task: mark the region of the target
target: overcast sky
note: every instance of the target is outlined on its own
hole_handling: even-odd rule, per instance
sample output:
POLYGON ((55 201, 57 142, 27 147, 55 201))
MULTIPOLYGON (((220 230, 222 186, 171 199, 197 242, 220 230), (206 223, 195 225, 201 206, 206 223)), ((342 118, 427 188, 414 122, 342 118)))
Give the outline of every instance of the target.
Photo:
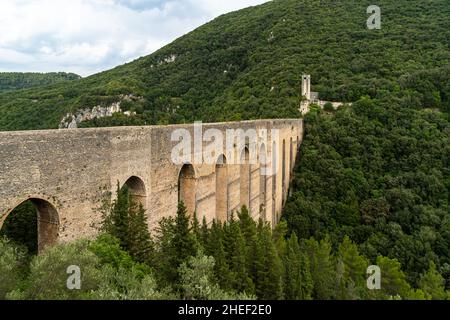
POLYGON ((0 0, 0 71, 37 72, 63 71, 76 73, 85 76, 105 70, 151 53, 186 33, 222 14, 246 7, 263 3, 268 0, 0 0))

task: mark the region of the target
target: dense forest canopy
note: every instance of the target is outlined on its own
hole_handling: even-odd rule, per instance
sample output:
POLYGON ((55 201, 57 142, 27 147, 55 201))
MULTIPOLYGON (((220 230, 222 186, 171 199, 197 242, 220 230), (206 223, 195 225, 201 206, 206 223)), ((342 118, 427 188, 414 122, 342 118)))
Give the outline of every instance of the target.
POLYGON ((424 1, 420 0, 378 1, 382 11, 382 30, 368 30, 366 23, 368 16, 366 11, 371 1, 299 0, 279 0, 221 16, 154 53, 130 63, 102 73, 68 83, 59 83, 50 87, 0 94, 0 130, 56 128, 64 115, 82 108, 107 105, 120 100, 121 95, 130 94, 144 98, 122 104, 125 109, 133 109, 139 114, 135 117, 116 117, 86 124, 90 126, 157 124, 190 122, 194 120, 213 121, 266 118, 297 117, 300 98, 300 82, 302 73, 312 74, 313 90, 320 92, 323 99, 341 101, 355 101, 363 95, 380 98, 405 86, 415 85, 428 104, 449 105, 448 91, 442 90, 440 78, 448 83, 448 73, 444 68, 449 65, 450 7, 447 0, 424 1), (432 72, 439 77, 432 76, 422 77, 432 72))
POLYGON ((72 73, 65 73, 61 72, 57 73, 29 73, 7 72, 0 72, 0 92, 10 91, 43 86, 49 85, 60 82, 72 80, 77 80, 82 77, 72 73))

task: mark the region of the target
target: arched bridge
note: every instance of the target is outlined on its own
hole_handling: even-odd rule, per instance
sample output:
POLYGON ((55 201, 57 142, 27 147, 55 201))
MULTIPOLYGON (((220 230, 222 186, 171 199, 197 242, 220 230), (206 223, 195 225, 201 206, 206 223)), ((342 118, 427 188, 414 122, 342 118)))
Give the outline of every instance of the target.
POLYGON ((34 203, 38 214, 38 241, 39 249, 58 242, 65 242, 84 237, 91 237, 97 234, 101 218, 100 208, 107 194, 114 194, 118 184, 128 186, 133 197, 144 205, 148 215, 149 229, 153 229, 161 218, 176 214, 178 202, 183 199, 190 214, 196 214, 200 222, 205 216, 209 223, 214 219, 225 220, 244 204, 249 208, 253 217, 276 223, 287 195, 291 174, 303 136, 303 119, 285 119, 205 124, 201 127, 194 125, 154 126, 10 132, 0 132, 0 229, 10 213, 19 205, 29 199, 34 203), (181 162, 173 161, 176 148, 182 140, 174 141, 174 132, 181 131, 194 136, 201 134, 200 146, 192 138, 190 155, 181 162), (211 138, 210 131, 223 134, 223 142, 219 144, 221 149, 210 152, 215 162, 206 162, 205 150, 211 151, 211 142, 222 138, 211 138), (256 132, 256 136, 250 139, 247 135, 243 145, 236 142, 230 143, 229 132, 256 132))

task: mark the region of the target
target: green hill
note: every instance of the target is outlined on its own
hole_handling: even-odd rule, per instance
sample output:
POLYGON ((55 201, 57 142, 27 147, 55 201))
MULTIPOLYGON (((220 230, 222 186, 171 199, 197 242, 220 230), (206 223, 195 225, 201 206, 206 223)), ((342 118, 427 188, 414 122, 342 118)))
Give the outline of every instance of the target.
POLYGON ((82 108, 104 105, 119 101, 123 95, 132 94, 138 98, 123 103, 122 108, 137 110, 138 116, 130 118, 118 116, 85 125, 157 124, 188 122, 195 120, 214 121, 298 116, 301 74, 308 73, 312 75, 314 91, 319 91, 324 99, 343 101, 355 101, 363 95, 378 98, 405 88, 415 90, 417 98, 428 106, 449 106, 448 87, 442 88, 442 83, 448 83, 449 69, 450 7, 447 0, 422 1, 418 0, 377 1, 382 10, 382 30, 369 30, 366 26, 368 1, 300 0, 276 0, 265 4, 224 15, 184 36, 153 54, 109 71, 67 83, 62 82, 45 88, 37 88, 0 94, 0 130, 56 128, 64 115, 82 108))
POLYGON ((0 72, 0 93, 3 92, 24 89, 49 85, 60 82, 72 80, 77 80, 82 77, 72 73, 29 73, 7 72, 0 72))

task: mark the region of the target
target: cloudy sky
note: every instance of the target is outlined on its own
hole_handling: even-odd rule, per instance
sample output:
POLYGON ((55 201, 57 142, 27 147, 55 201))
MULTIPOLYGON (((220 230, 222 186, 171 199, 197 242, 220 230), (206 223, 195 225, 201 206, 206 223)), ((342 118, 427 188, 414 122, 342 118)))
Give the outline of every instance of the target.
POLYGON ((159 48, 210 20, 222 14, 246 7, 263 3, 268 0, 0 0, 0 71, 35 72, 44 72, 59 71, 72 72, 85 76, 105 70, 153 52, 159 48))

